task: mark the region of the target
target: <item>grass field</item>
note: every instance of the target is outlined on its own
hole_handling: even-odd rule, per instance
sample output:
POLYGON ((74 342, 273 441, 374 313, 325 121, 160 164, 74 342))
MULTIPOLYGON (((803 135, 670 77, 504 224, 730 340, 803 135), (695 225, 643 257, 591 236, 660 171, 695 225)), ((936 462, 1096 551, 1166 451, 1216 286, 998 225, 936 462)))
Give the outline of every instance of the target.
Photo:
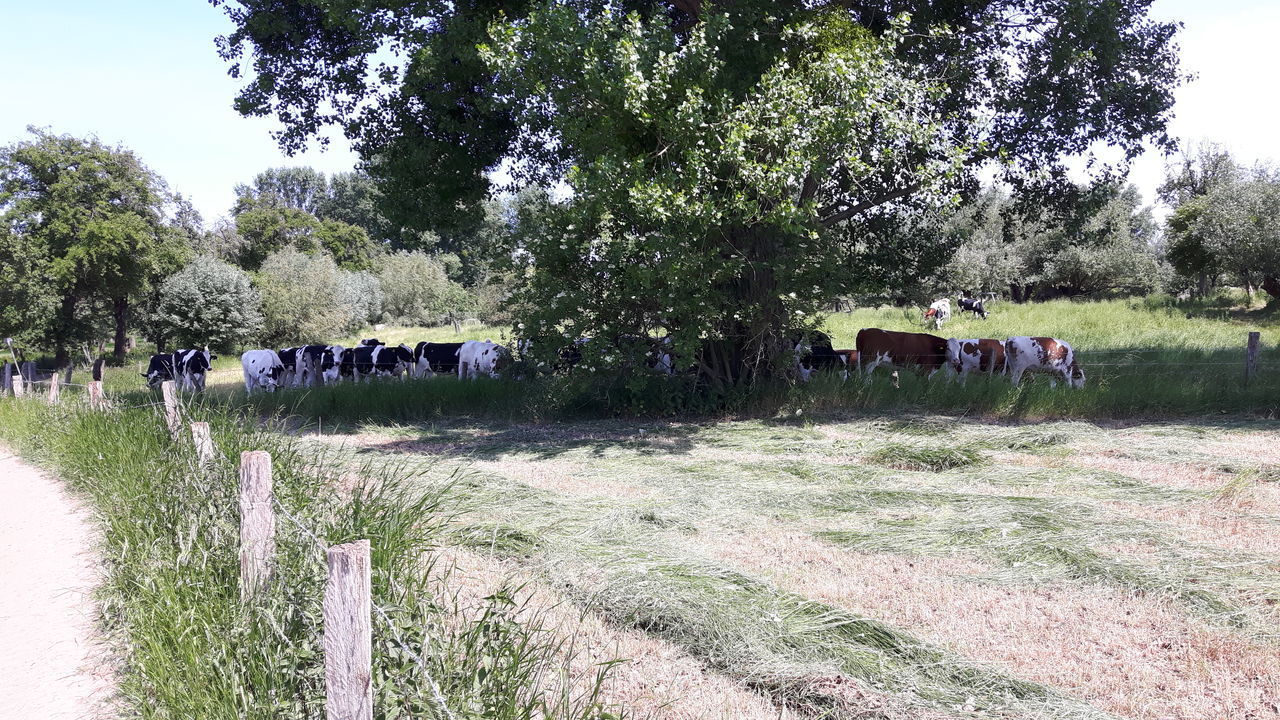
MULTIPOLYGON (((547 709, 540 717, 654 718, 1280 718, 1280 358, 1273 347, 1276 324, 1258 314, 1166 306, 1154 301, 997 305, 990 320, 956 319, 946 335, 1001 337, 1045 333, 1072 341, 1090 378, 1085 391, 1051 390, 1043 379, 1012 389, 1003 379, 973 380, 963 386, 904 373, 901 387, 832 378, 776 391, 770 403, 699 418, 605 418, 576 412, 564 393, 571 387, 545 383, 452 380, 371 383, 256 396, 250 420, 273 413, 289 416, 260 438, 283 446, 300 464, 294 492, 301 511, 319 520, 344 508, 339 499, 353 481, 409 477, 402 503, 425 497, 432 529, 420 587, 456 602, 429 628, 453 627, 448 617, 487 617, 496 598, 511 598, 510 636, 490 640, 494 649, 538 639, 532 665, 517 663, 487 688, 495 695, 559 678, 558 697, 587 699, 547 709), (1250 388, 1240 384, 1245 332, 1261 328, 1264 372, 1250 388), (455 569, 439 578, 427 570, 444 565, 455 569)), ((61 420, 3 413, 4 435, 83 475, 89 488, 95 466, 70 436, 60 440, 61 420)), ((864 310, 827 319, 837 347, 866 325, 902 330, 919 329, 916 315, 897 310, 864 310)), ((188 409, 230 422, 227 410, 243 407, 238 369, 222 361, 205 400, 188 409)), ((477 669, 467 663, 447 665, 448 649, 466 645, 455 635, 440 660, 460 704, 477 669)), ((386 328, 375 335, 386 342, 457 338, 451 329, 386 328)), ((119 404, 143 403, 152 398, 121 370, 111 382, 119 404)), ((126 529, 130 503, 122 493, 104 501, 126 529)), ((190 490, 162 485, 153 513, 190 490)), ((500 332, 474 326, 462 337, 500 337, 500 332)), ((224 431, 227 453, 249 441, 224 431)), ((173 563, 182 543, 152 562, 173 563)), ((194 669, 154 666, 154 673, 189 673, 194 669)), ((92 436, 107 444, 111 434, 100 423, 92 436)), ((294 667, 313 667, 281 648, 294 667)))

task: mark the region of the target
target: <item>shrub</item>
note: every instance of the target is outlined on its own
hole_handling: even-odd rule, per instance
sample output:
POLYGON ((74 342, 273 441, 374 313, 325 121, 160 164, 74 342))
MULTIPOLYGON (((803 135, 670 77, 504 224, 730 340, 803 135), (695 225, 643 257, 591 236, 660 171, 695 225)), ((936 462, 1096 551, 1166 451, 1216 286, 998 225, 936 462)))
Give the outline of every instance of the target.
POLYGON ((245 272, 209 256, 201 256, 163 282, 150 320, 157 336, 181 347, 196 347, 206 345, 224 352, 251 342, 262 328, 261 300, 245 272))
POLYGON ((384 296, 384 311, 389 320, 405 325, 438 325, 452 317, 463 315, 472 305, 470 297, 463 287, 449 279, 444 265, 438 259, 421 252, 402 251, 388 256, 382 260, 378 273, 384 296))
POLYGON ((269 346, 326 340, 340 334, 352 320, 353 312, 343 304, 342 274, 332 258, 323 254, 307 255, 289 246, 267 257, 257 275, 257 282, 262 298, 264 320, 262 338, 269 346))
POLYGON ((349 312, 351 316, 344 330, 348 332, 354 332, 362 327, 376 323, 382 319, 384 298, 381 282, 377 276, 370 272, 364 271, 349 272, 343 270, 340 277, 340 302, 349 312))

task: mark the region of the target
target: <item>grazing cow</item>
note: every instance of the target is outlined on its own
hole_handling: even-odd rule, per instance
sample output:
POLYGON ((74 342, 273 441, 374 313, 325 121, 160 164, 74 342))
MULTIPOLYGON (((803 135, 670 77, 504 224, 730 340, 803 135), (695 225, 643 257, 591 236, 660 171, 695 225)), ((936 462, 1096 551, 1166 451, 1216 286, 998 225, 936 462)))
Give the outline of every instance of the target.
POLYGON ((938 300, 931 304, 924 314, 924 318, 926 322, 932 321, 935 329, 941 329, 945 323, 951 316, 951 312, 949 299, 945 298, 938 300))
MULTIPOLYGON (((1052 376, 1060 375, 1071 388, 1083 388, 1085 381, 1084 373, 1077 363, 1073 350, 1067 342, 1055 338, 1018 336, 1007 339, 1004 344, 1006 355, 1006 367, 1015 386, 1019 383, 1024 372, 1041 372, 1048 373, 1052 376)), ((1051 377, 1051 387, 1056 387, 1056 378, 1051 377)))
POLYGON ((203 392, 206 384, 207 373, 211 368, 211 362, 218 357, 212 354, 207 346, 202 350, 187 350, 178 360, 175 368, 179 387, 198 392, 203 392))
POLYGON ((385 343, 375 338, 368 339, 364 339, 360 341, 360 346, 372 347, 385 345, 385 343))
POLYGON ((155 388, 165 381, 175 380, 178 388, 202 392, 205 387, 206 376, 212 361, 218 356, 211 354, 207 347, 202 350, 180 349, 171 354, 152 355, 146 372, 141 375, 147 379, 148 388, 155 388))
POLYGON ((965 297, 958 298, 959 312, 971 312, 976 317, 987 319, 988 315, 982 300, 965 297))
POLYGON ((285 373, 284 365, 276 352, 268 349, 246 351, 241 358, 245 385, 247 394, 252 394, 256 388, 271 392, 281 386, 285 373))
POLYGON ((900 367, 911 367, 930 376, 947 365, 947 340, 930 334, 889 331, 873 328, 863 328, 856 335, 856 348, 858 367, 869 377, 875 368, 882 364, 900 367))
POLYGON ((441 343, 419 342, 413 350, 414 366, 414 373, 416 377, 423 377, 429 373, 436 374, 457 374, 459 361, 458 355, 463 343, 441 343))
POLYGON ((297 386, 306 386, 310 384, 311 379, 309 375, 311 360, 315 361, 321 380, 321 384, 329 384, 336 381, 338 374, 336 357, 332 346, 316 344, 297 348, 295 365, 296 371, 295 377, 297 386))
POLYGON ((176 353, 151 355, 146 373, 139 373, 146 379, 146 383, 149 388, 155 388, 165 381, 174 380, 176 376, 176 362, 179 354, 187 351, 180 350, 176 353))
POLYGON ((842 373, 842 379, 848 379, 849 371, 852 368, 856 368, 858 363, 858 354, 856 349, 836 349, 834 351, 840 360, 841 364, 843 368, 842 373))
POLYGON ((833 348, 830 337, 824 333, 816 331, 801 333, 794 333, 788 336, 787 341, 794 351, 796 368, 802 381, 807 382, 815 371, 823 369, 839 369, 843 367, 840 357, 833 348))
POLYGON ((988 338, 976 339, 958 339, 952 338, 947 340, 947 356, 949 364, 963 382, 970 371, 985 372, 989 374, 1004 373, 1005 359, 1005 350, 1002 341, 988 338))
POLYGON ((509 351, 504 347, 489 340, 481 341, 473 341, 464 342, 458 352, 458 375, 459 379, 475 378, 481 375, 492 377, 497 373, 503 363, 503 356, 509 356, 509 351))
POLYGON ((276 354, 282 363, 284 368, 284 372, 280 380, 280 386, 286 386, 293 387, 298 385, 298 352, 300 348, 296 347, 291 347, 277 350, 276 354))
POLYGON ((376 376, 398 377, 414 365, 413 351, 403 344, 393 347, 383 345, 358 347, 344 350, 341 366, 350 366, 350 373, 356 380, 376 376))

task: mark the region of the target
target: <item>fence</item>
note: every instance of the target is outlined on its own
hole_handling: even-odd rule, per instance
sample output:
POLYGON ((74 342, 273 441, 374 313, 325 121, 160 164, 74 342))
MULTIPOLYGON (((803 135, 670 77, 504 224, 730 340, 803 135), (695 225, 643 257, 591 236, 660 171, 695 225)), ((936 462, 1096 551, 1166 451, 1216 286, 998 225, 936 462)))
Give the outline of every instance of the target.
MULTIPOLYGON (((325 555, 327 575, 322 606, 326 720, 373 720, 372 621, 375 612, 385 622, 395 645, 418 665, 440 714, 450 720, 456 717, 447 704, 442 690, 428 672, 427 660, 401 637, 387 610, 373 602, 371 582, 371 544, 368 539, 330 546, 288 510, 274 497, 271 454, 260 451, 243 451, 238 463, 240 522, 238 542, 240 562, 239 588, 242 605, 251 606, 272 583, 276 549, 276 513, 286 518, 325 555)), ((186 413, 173 380, 161 383, 162 402, 126 407, 115 406, 105 395, 101 381, 90 381, 85 387, 88 407, 94 411, 160 406, 166 429, 174 443, 185 446, 184 423, 189 429, 191 446, 201 469, 211 469, 220 457, 208 422, 186 422, 186 413)), ((48 385, 47 399, 51 404, 63 401, 59 389, 65 385, 56 373, 43 380, 26 381, 34 375, 7 363, 0 371, 5 390, 19 398, 38 385, 48 385)))

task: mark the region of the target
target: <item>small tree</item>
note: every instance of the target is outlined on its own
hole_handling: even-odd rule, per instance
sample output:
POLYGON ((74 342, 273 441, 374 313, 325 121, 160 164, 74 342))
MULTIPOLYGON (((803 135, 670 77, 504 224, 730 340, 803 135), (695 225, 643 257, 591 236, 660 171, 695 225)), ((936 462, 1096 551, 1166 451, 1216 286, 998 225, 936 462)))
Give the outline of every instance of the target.
POLYGON ((462 287, 448 278, 444 265, 438 259, 421 252, 402 252, 385 257, 378 271, 384 297, 384 310, 386 315, 395 322, 406 324, 435 325, 461 314, 470 307, 470 298, 462 287))
POLYGON ((381 321, 383 312, 384 296, 379 278, 371 272, 363 271, 342 271, 340 279, 340 304, 350 312, 350 319, 345 329, 350 332, 381 321))
POLYGON ((261 300, 245 272, 209 256, 201 256, 163 282, 160 288, 158 301, 152 312, 152 331, 159 344, 171 342, 180 347, 199 347, 206 344, 215 349, 226 352, 249 343, 262 328, 261 300))
POLYGON ((341 272, 332 258, 324 254, 307 255, 289 246, 266 258, 256 278, 258 289, 262 297, 264 322, 262 336, 265 343, 278 345, 328 340, 339 334, 351 322, 352 312, 342 304, 341 272))

